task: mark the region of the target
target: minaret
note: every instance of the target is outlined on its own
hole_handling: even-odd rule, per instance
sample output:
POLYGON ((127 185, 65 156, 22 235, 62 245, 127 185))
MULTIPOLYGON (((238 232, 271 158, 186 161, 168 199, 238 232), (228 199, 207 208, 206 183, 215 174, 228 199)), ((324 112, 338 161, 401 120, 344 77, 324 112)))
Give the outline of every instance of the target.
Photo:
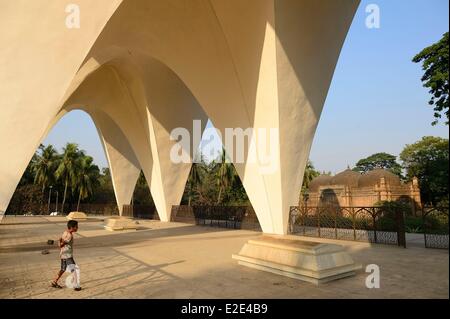
POLYGON ((421 196, 420 191, 419 181, 417 177, 413 177, 413 179, 411 183, 410 184, 410 196, 412 200, 413 204, 413 212, 415 216, 417 210, 422 210, 421 196))
POLYGON ((389 186, 386 182, 385 178, 383 177, 380 178, 379 191, 380 197, 380 201, 390 201, 391 199, 390 187, 389 186))

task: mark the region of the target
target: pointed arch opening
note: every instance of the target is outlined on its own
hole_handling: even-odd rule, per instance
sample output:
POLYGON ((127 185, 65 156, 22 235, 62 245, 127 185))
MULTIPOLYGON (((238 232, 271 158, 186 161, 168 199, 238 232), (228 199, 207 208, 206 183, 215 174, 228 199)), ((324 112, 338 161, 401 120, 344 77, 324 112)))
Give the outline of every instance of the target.
POLYGON ((91 115, 81 109, 59 114, 34 154, 18 184, 7 210, 6 214, 20 215, 24 214, 43 215, 56 215, 67 214, 72 211, 82 211, 92 215, 106 216, 119 214, 119 210, 116 200, 109 165, 105 155, 105 150, 100 137, 96 132, 97 128, 91 115))
POLYGON ((187 222, 224 228, 261 230, 258 219, 239 175, 234 165, 230 159, 220 138, 216 133, 213 123, 209 120, 196 153, 197 155, 191 168, 186 184, 180 206, 175 207, 174 221, 187 222))

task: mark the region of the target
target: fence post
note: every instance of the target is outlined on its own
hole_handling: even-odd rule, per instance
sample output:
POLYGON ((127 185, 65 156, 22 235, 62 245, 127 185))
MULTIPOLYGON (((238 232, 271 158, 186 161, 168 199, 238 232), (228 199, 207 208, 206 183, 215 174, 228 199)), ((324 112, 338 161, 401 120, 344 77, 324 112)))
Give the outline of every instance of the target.
POLYGON ((352 214, 352 218, 353 232, 354 241, 356 241, 356 215, 354 211, 354 208, 351 209, 352 214))
POLYGON ((338 229, 337 225, 338 213, 336 208, 334 216, 335 216, 334 226, 335 228, 335 239, 338 239, 338 229))
POLYGON ((377 232, 377 215, 379 212, 378 213, 376 209, 373 209, 372 213, 373 222, 374 238, 374 242, 377 243, 378 243, 377 232))
POLYGON ((294 234, 295 221, 296 213, 295 211, 297 210, 298 212, 299 208, 290 207, 289 218, 289 232, 290 234, 294 234))
POLYGON ((425 248, 428 248, 427 241, 427 230, 426 217, 427 215, 423 209, 422 214, 423 226, 424 240, 425 248))
POLYGON ((307 217, 308 211, 306 207, 304 211, 305 212, 301 212, 301 221, 303 236, 307 235, 306 234, 306 222, 305 222, 307 217))
POLYGON ((398 246, 402 246, 402 247, 406 248, 406 236, 405 227, 404 214, 402 211, 398 211, 396 212, 397 232, 397 238, 398 246))
POLYGON ((320 239, 321 235, 320 220, 321 211, 319 208, 317 211, 318 212, 317 216, 318 226, 318 236, 320 239))
POLYGON ((224 212, 225 216, 225 228, 229 229, 228 228, 228 220, 230 217, 230 216, 228 212, 224 212))

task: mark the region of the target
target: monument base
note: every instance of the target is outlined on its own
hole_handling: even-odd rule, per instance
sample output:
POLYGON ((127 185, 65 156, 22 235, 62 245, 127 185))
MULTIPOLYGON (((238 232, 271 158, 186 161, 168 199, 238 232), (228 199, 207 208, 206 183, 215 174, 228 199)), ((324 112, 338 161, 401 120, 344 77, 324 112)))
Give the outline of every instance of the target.
POLYGON ((355 275, 355 271, 360 270, 362 266, 354 263, 351 257, 342 246, 338 245, 314 242, 295 239, 285 236, 271 236, 265 235, 256 239, 248 241, 237 255, 231 255, 241 265, 312 283, 316 285, 351 276, 355 275))
POLYGON ((111 217, 106 220, 104 228, 109 231, 114 231, 133 230, 137 230, 137 226, 133 219, 125 217, 111 217))
POLYGON ((66 218, 69 220, 82 221, 86 221, 87 219, 87 215, 85 213, 81 212, 71 212, 66 218))

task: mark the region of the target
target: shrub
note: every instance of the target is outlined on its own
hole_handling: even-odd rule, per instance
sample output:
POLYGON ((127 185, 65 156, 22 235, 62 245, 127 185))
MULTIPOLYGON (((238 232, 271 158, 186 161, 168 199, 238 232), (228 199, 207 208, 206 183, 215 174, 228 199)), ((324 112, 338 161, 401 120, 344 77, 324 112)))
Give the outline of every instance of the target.
POLYGON ((396 231, 397 229, 396 223, 395 219, 391 218, 391 216, 383 216, 377 220, 377 230, 384 231, 396 231))
POLYGON ((431 214, 425 217, 424 229, 426 233, 433 234, 448 234, 449 232, 448 215, 442 213, 438 213, 434 214, 431 214))
POLYGON ((397 212, 402 212, 405 216, 409 216, 412 215, 412 209, 411 204, 406 202, 402 200, 397 200, 399 201, 382 201, 375 204, 375 206, 379 207, 381 209, 383 216, 390 217, 394 219, 396 215, 397 212))
POLYGON ((423 217, 407 216, 405 218, 405 229, 407 233, 423 233, 424 226, 423 223, 423 217))

